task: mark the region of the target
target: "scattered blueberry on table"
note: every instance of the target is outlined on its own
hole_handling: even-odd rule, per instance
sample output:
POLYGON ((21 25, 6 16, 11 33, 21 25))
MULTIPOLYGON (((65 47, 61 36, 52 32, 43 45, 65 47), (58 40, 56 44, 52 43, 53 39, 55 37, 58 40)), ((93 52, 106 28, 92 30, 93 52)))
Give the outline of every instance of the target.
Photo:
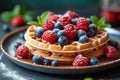
POLYGON ((90 59, 90 64, 93 65, 98 65, 100 63, 98 59, 99 58, 94 57, 90 59))
POLYGON ((51 62, 47 59, 44 59, 43 61, 43 65, 49 65, 50 63, 51 62))
POLYGON ((32 59, 33 63, 38 64, 43 64, 43 57, 39 55, 34 55, 32 59))
POLYGON ((11 30, 10 26, 11 27, 9 24, 3 24, 2 26, 2 30, 5 32, 10 32, 11 30))
POLYGON ((16 42, 14 45, 15 48, 17 49, 21 44, 21 42, 16 42))
POLYGON ((53 60, 51 64, 53 66, 59 66, 59 64, 58 60, 53 60))

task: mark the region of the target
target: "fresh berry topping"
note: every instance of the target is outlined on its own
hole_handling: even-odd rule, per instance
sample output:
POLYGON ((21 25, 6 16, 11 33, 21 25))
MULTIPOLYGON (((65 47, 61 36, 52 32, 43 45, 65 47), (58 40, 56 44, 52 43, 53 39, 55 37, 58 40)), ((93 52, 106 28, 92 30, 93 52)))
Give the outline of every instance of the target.
POLYGON ((30 55, 29 50, 26 46, 22 45, 20 45, 16 50, 17 57, 22 58, 29 58, 30 55))
POLYGON ((54 27, 59 29, 63 29, 63 24, 59 22, 56 22, 54 25, 54 27))
POLYGON ((57 21, 59 18, 59 16, 55 14, 52 15, 48 17, 48 21, 52 22, 53 23, 57 22, 57 21))
POLYGON ((16 49, 22 44, 20 42, 16 42, 14 45, 14 46, 16 49))
POLYGON ((17 27, 25 24, 25 20, 24 20, 23 16, 19 15, 17 17, 16 15, 13 19, 11 24, 15 27, 17 27))
POLYGON ((66 24, 68 25, 64 26, 64 30, 67 31, 77 30, 77 28, 72 24, 66 24))
POLYGON ((75 39, 77 35, 77 31, 75 26, 72 24, 66 24, 68 25, 64 26, 64 30, 66 33, 66 37, 70 40, 74 40, 75 39))
POLYGON ((9 32, 11 29, 10 28, 11 26, 7 24, 5 24, 2 26, 2 30, 5 32, 9 32))
POLYGON ((53 30, 54 26, 54 24, 52 22, 48 21, 46 21, 42 26, 44 30, 53 30))
POLYGON ((84 35, 80 37, 79 40, 80 43, 87 43, 89 40, 87 36, 84 35))
POLYGON ((77 26, 78 27, 76 28, 81 29, 85 31, 87 31, 89 27, 89 22, 86 18, 82 17, 81 17, 77 20, 77 24, 76 22, 77 26))
POLYGON ((96 34, 97 32, 97 26, 95 24, 91 24, 90 23, 89 28, 94 30, 96 34))
POLYGON ((44 65, 49 65, 50 63, 51 62, 47 59, 44 59, 43 62, 44 65))
POLYGON ((59 64, 58 60, 53 60, 55 61, 52 61, 51 65, 54 66, 59 66, 59 64))
POLYGON ((58 19, 58 21, 62 23, 64 25, 70 24, 71 22, 71 21, 70 17, 66 16, 64 16, 58 19))
POLYGON ((25 40, 24 35, 26 33, 23 32, 19 34, 19 38, 25 40))
POLYGON ((94 30, 91 28, 90 27, 87 31, 87 35, 88 37, 92 37, 96 34, 95 30, 94 30))
POLYGON ((43 57, 39 55, 34 55, 32 59, 33 63, 38 64, 43 64, 43 57))
POLYGON ((76 18, 78 18, 78 14, 72 11, 68 11, 63 15, 70 17, 71 19, 76 18))
POLYGON ((90 22, 88 23, 92 24, 92 22, 90 18, 85 18, 90 22))
POLYGON ((45 31, 42 35, 42 40, 44 40, 50 43, 54 43, 56 41, 57 37, 55 32, 48 30, 49 31, 45 31))
POLYGON ((37 27, 34 32, 36 37, 39 37, 39 39, 42 35, 44 31, 45 30, 41 27, 37 27))
POLYGON ((54 28, 53 31, 54 32, 57 34, 58 31, 59 33, 60 29, 56 28, 54 28))
POLYGON ((106 50, 106 53, 105 53, 107 57, 108 58, 113 59, 118 57, 117 51, 115 47, 111 46, 108 46, 106 50))
POLYGON ((57 37, 59 38, 61 36, 66 36, 66 34, 64 30, 59 30, 61 31, 57 32, 57 37))
POLYGON ((76 25, 76 23, 78 19, 79 18, 75 18, 73 19, 72 20, 72 24, 76 25))
POLYGON ((88 35, 87 34, 86 32, 82 30, 78 30, 78 38, 79 38, 84 35, 88 35))
POLYGON ((90 62, 91 65, 98 65, 100 63, 98 59, 99 58, 94 57, 92 58, 91 58, 89 62, 90 62))
POLYGON ((71 31, 66 31, 66 37, 70 40, 75 40, 77 35, 77 30, 73 30, 71 31))
POLYGON ((68 43, 68 39, 64 36, 60 36, 58 39, 58 44, 62 46, 68 43))
POLYGON ((76 56, 73 62, 73 66, 77 67, 78 66, 88 66, 89 65, 89 61, 88 58, 81 55, 77 55, 79 56, 76 56))

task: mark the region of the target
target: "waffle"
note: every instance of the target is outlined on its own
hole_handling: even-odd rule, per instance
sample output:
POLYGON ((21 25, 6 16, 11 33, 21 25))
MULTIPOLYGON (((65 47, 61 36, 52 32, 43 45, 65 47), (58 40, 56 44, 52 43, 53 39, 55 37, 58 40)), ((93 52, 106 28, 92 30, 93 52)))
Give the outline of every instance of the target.
POLYGON ((33 25, 31 26, 27 29, 27 30, 25 34, 25 41, 26 39, 25 45, 29 48, 30 52, 34 55, 40 55, 46 59, 49 59, 50 61, 57 60, 61 63, 59 64, 72 64, 73 61, 76 55, 81 54, 86 57, 89 58, 94 57, 98 57, 102 56, 105 50, 104 50, 107 45, 107 43, 109 39, 109 37, 106 31, 102 30, 104 31, 98 31, 98 33, 93 37, 89 37, 89 42, 87 43, 83 43, 85 44, 80 43, 77 41, 71 41, 66 45, 62 46, 58 45, 58 43, 51 44, 45 41, 44 41, 40 38, 35 37, 34 31, 36 27, 37 29, 37 27, 33 25))

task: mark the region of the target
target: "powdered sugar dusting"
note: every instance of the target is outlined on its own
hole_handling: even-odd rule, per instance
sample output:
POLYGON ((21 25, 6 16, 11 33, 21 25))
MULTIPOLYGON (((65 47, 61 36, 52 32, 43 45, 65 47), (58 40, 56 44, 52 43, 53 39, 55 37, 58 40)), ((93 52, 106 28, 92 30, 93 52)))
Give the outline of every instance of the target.
POLYGON ((1 76, 2 74, 3 76, 12 78, 14 80, 34 80, 29 78, 23 77, 21 77, 23 76, 17 73, 19 72, 11 70, 9 67, 6 67, 6 63, 5 65, 2 61, 3 54, 1 54, 0 57, 0 69, 2 72, 1 76))

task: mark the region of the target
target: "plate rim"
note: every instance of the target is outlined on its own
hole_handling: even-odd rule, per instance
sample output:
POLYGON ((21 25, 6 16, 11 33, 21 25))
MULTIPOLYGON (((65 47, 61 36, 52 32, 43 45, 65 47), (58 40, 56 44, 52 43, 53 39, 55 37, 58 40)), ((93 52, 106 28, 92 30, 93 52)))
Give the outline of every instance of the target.
POLYGON ((26 30, 28 27, 23 27, 18 29, 17 29, 7 34, 1 39, 0 43, 0 47, 3 53, 4 54, 9 58, 13 60, 17 61, 23 64, 26 64, 30 66, 41 68, 53 69, 60 70, 83 70, 90 69, 99 68, 111 65, 115 64, 119 62, 120 62, 120 58, 115 60, 104 63, 102 63, 98 65, 94 65, 90 66, 92 65, 82 67, 78 67, 68 66, 61 66, 57 67, 59 66, 55 67, 54 66, 50 66, 46 65, 48 66, 42 65, 34 64, 23 61, 13 57, 9 55, 9 52, 8 54, 6 50, 5 52, 4 46, 5 45, 3 45, 6 40, 12 35, 16 33, 18 33, 26 30))

